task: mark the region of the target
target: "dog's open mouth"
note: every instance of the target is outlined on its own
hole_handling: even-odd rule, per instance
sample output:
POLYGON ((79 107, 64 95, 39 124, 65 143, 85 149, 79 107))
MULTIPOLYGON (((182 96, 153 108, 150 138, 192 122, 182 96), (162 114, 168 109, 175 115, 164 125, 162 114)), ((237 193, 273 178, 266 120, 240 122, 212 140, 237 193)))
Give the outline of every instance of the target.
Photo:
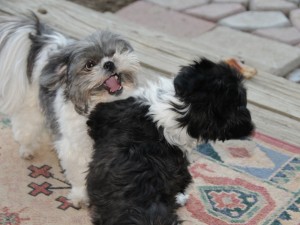
POLYGON ((121 84, 121 79, 119 74, 116 73, 112 75, 103 82, 103 85, 106 90, 111 94, 114 94, 122 90, 123 86, 121 84))

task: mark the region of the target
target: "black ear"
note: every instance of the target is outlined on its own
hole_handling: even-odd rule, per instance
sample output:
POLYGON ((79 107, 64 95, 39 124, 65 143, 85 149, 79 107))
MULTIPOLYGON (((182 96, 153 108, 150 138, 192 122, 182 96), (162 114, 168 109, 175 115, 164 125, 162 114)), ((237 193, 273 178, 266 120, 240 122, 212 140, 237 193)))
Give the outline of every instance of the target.
POLYGON ((45 88, 49 90, 55 90, 59 88, 62 84, 66 82, 67 78, 67 74, 70 55, 72 53, 66 49, 64 49, 50 57, 48 62, 44 68, 42 72, 42 74, 40 78, 40 85, 45 88))
MULTIPOLYGON (((209 90, 212 86, 216 88, 219 82, 220 85, 224 79, 226 79, 224 72, 227 70, 222 71, 222 67, 229 68, 229 66, 225 64, 217 64, 207 59, 203 58, 198 61, 194 61, 194 63, 187 66, 183 66, 174 80, 175 93, 179 97, 186 97, 198 91, 202 91, 209 90)), ((231 70, 228 71, 231 72, 231 70)))

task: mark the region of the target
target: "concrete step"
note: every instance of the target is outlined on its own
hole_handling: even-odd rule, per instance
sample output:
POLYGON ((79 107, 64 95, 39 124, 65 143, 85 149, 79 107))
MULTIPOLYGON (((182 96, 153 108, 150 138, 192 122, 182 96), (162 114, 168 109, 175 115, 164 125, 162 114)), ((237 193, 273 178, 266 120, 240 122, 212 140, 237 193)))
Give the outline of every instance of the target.
POLYGON ((161 6, 168 8, 176 10, 184 10, 190 8, 199 6, 205 4, 209 3, 212 0, 144 0, 161 6))
POLYGON ((293 26, 295 26, 299 31, 300 29, 300 9, 294 9, 296 10, 292 10, 289 15, 290 20, 293 26))
POLYGON ((288 1, 284 0, 250 0, 249 8, 250 10, 267 11, 280 11, 288 15, 290 11, 297 8, 297 4, 296 4, 293 2, 288 1))
POLYGON ((225 17, 227 17, 238 13, 243 12, 246 10, 244 6, 240 4, 236 3, 211 3, 213 4, 209 4, 197 7, 194 7, 190 9, 183 11, 186 13, 203 19, 211 21, 216 22, 225 17))
POLYGON ((216 24, 211 22, 200 19, 175 11, 164 8, 154 4, 143 1, 138 1, 122 9, 116 13, 119 17, 136 23, 146 27, 179 37, 186 37, 190 38, 199 36, 199 35, 208 31, 215 27, 216 24))
POLYGON ((212 3, 238 3, 244 5, 246 7, 248 7, 249 3, 250 0, 212 0, 212 3))
POLYGON ((288 27, 284 28, 275 28, 261 29, 257 30, 254 32, 253 33, 259 36, 260 36, 275 40, 291 45, 296 45, 300 43, 300 31, 293 27, 288 27))
POLYGON ((200 43, 217 52, 224 56, 234 56, 242 58, 251 66, 264 71, 280 76, 284 76, 300 65, 300 49, 288 45, 249 34, 225 27, 218 27, 213 30, 201 35, 193 40, 197 43, 200 43))
POLYGON ((298 68, 296 69, 289 74, 288 74, 286 78, 291 81, 293 82, 300 83, 300 69, 298 68))
POLYGON ((290 25, 290 22, 282 12, 264 12, 246 11, 248 12, 243 12, 223 19, 219 21, 219 24, 244 31, 252 31, 258 29, 268 28, 281 27, 285 27, 290 25))

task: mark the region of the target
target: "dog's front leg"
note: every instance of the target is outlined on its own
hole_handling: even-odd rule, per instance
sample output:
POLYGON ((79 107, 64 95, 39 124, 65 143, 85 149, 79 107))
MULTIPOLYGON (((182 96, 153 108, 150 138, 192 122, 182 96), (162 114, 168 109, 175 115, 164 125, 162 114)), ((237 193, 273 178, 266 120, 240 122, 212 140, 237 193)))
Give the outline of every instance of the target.
POLYGON ((77 113, 74 108, 74 104, 70 101, 65 101, 64 93, 62 89, 57 92, 57 94, 54 105, 55 112, 57 116, 57 126, 59 133, 55 142, 55 147, 62 167, 67 180, 68 180, 72 187, 68 197, 75 207, 84 206, 88 204, 88 199, 86 189, 86 177, 88 170, 89 163, 91 159, 93 150, 93 141, 89 136, 87 130, 86 117, 77 113))
POLYGON ((81 137, 81 139, 73 140, 66 137, 62 137, 61 139, 56 142, 56 147, 62 168, 64 169, 64 173, 67 179, 72 187, 70 192, 68 198, 72 203, 76 207, 84 207, 88 204, 88 200, 86 188, 86 174, 88 170, 88 166, 91 159, 92 146, 92 142, 88 136, 86 137, 81 137))

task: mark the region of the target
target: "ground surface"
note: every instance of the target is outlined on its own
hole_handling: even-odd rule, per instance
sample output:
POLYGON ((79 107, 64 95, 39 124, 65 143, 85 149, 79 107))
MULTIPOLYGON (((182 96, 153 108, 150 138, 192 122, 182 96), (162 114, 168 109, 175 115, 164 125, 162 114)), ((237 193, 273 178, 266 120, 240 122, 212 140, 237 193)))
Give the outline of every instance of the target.
POLYGON ((86 7, 88 7, 101 12, 105 12, 107 11, 111 12, 115 12, 124 7, 136 1, 137 0, 124 0, 120 1, 112 0, 69 0, 75 3, 80 4, 86 7))

